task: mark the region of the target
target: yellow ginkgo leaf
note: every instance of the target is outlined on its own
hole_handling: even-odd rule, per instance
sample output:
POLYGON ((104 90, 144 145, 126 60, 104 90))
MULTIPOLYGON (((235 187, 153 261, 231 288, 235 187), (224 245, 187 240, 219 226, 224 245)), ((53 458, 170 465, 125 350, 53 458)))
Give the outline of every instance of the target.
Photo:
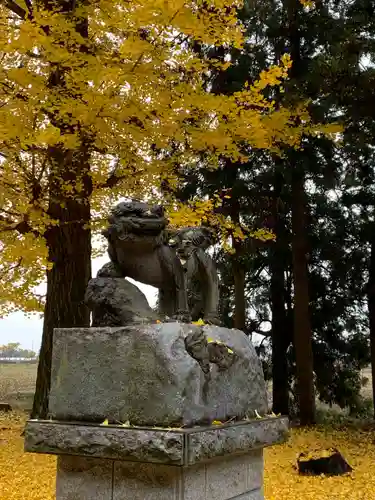
POLYGON ((197 325, 201 326, 205 325, 205 323, 201 317, 199 320, 193 322, 191 323, 197 325))
POLYGON ((109 421, 108 418, 104 420, 100 425, 104 426, 108 426, 109 425, 109 421))
POLYGON ((213 422, 212 420, 212 425, 220 425, 224 424, 222 422, 218 420, 214 420, 213 422))

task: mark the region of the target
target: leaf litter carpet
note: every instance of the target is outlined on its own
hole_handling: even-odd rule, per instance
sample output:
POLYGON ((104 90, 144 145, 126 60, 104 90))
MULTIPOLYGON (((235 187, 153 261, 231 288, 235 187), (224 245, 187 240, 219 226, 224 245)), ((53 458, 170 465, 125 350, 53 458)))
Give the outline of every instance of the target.
MULTIPOLYGON (((314 429, 292 429, 289 441, 281 445, 274 446, 265 450, 265 500, 375 500, 375 431, 335 430, 326 427, 318 427, 314 429), (311 477, 299 476, 295 468, 297 456, 301 452, 309 452, 315 449, 325 449, 332 447, 338 448, 354 470, 351 474, 334 477, 311 477)), ((55 500, 55 480, 56 458, 52 456, 24 453, 22 431, 25 421, 25 415, 14 414, 0 414, 0 500, 55 500)))

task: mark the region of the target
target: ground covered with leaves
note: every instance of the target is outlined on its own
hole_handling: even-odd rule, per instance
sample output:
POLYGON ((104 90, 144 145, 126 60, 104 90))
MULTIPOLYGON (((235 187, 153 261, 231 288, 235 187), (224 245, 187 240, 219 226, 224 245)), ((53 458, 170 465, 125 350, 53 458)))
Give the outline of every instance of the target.
POLYGON ((327 426, 321 426, 311 430, 293 429, 288 442, 265 450, 265 494, 266 500, 297 500, 301 499, 312 500, 370 500, 375 499, 375 432, 370 430, 364 431, 357 429, 337 429, 327 426), (300 476, 295 468, 299 452, 311 452, 316 449, 324 450, 331 447, 339 450, 347 461, 354 469, 351 474, 334 477, 312 477, 300 476))
POLYGON ((23 438, 21 435, 24 425, 25 417, 19 414, 3 415, 0 414, 0 500, 50 500, 55 499, 55 481, 56 459, 52 456, 23 453, 23 438))
MULTIPOLYGON (((314 500, 375 500, 375 432, 347 429, 335 430, 329 427, 319 427, 312 430, 293 429, 288 442, 265 450, 265 500, 297 500, 301 499, 314 500), (295 468, 297 455, 301 452, 310 452, 315 449, 323 449, 337 447, 354 470, 351 474, 337 477, 307 477, 299 476, 295 468)), ((23 453, 23 438, 21 434, 26 417, 19 414, 0 415, 0 500, 54 500, 56 458, 52 456, 23 453)))

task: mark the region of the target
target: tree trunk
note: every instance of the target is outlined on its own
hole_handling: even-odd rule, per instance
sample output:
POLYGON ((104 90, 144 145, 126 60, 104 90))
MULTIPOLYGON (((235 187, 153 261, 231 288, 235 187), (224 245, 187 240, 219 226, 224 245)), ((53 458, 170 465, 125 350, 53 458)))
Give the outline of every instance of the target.
POLYGON ((270 250, 270 273, 271 277, 270 288, 270 299, 272 315, 272 364, 273 412, 285 415, 289 414, 289 399, 288 368, 287 351, 291 338, 291 334, 288 323, 285 300, 285 268, 286 264, 285 245, 285 228, 282 214, 280 212, 279 203, 281 192, 282 180, 282 176, 276 173, 275 177, 273 207, 273 227, 276 239, 271 245, 270 250))
MULTIPOLYGON (((246 326, 246 310, 245 287, 245 282, 246 276, 244 267, 241 262, 243 253, 243 244, 241 240, 234 237, 232 239, 232 245, 235 252, 232 258, 232 269, 234 284, 235 307, 234 308, 234 318, 233 327, 242 331, 244 331, 246 326)), ((231 215, 232 220, 236 225, 240 226, 240 214, 241 208, 237 198, 236 200, 232 200, 231 215)), ((238 172, 233 170, 231 173, 237 177, 238 172)))
POLYGON ((235 298, 234 321, 233 327, 240 330, 245 330, 246 324, 246 311, 245 288, 245 272, 244 267, 241 263, 242 247, 241 243, 235 241, 234 246, 236 253, 233 257, 233 264, 234 292, 235 298))
MULTIPOLYGON (((44 419, 48 417, 48 399, 50 387, 52 352, 53 332, 55 328, 88 327, 90 323, 89 311, 84 304, 83 300, 87 284, 91 276, 91 239, 90 230, 84 229, 82 223, 74 223, 70 226, 57 226, 48 238, 49 254, 50 258, 54 263, 53 268, 47 272, 47 295, 44 313, 43 333, 37 374, 36 389, 31 417, 44 419)), ((70 214, 72 220, 81 207, 76 207, 77 211, 72 207, 70 214)))
MULTIPOLYGON (((373 400, 375 403, 375 236, 371 242, 370 264, 369 267, 369 277, 367 293, 368 295, 368 310, 369 318, 370 336, 371 356, 372 378, 372 382, 373 400)), ((375 417, 375 409, 374 411, 374 419, 375 417)))
POLYGON ((67 161, 67 151, 56 149, 50 150, 50 157, 53 165, 50 180, 50 190, 49 215, 59 223, 48 228, 45 234, 48 251, 48 259, 52 266, 47 272, 47 294, 44 315, 43 333, 37 375, 36 389, 31 418, 48 418, 48 399, 50 387, 52 352, 53 332, 54 328, 90 327, 90 313, 84 302, 84 296, 88 282, 91 277, 91 251, 90 206, 89 201, 92 190, 92 185, 89 170, 89 151, 83 144, 81 151, 71 154, 70 161, 67 161), (82 191, 74 193, 71 197, 64 196, 60 184, 69 184, 74 185, 76 181, 82 182, 84 187, 82 191))
POLYGON ((309 312, 309 301, 308 284, 307 249, 305 219, 305 196, 304 177, 303 173, 298 171, 296 166, 292 176, 292 229, 293 233, 292 240, 293 267, 294 283, 294 340, 296 360, 297 393, 299 408, 300 425, 307 425, 315 423, 315 402, 313 372, 313 362, 312 335, 309 312))

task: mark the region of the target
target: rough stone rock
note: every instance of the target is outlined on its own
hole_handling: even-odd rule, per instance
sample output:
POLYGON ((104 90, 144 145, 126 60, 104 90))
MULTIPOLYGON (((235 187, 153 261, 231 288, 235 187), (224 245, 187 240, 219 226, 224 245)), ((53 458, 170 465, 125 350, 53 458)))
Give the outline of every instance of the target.
POLYGON ((179 425, 189 426, 219 420, 223 421, 254 415, 256 409, 261 415, 267 412, 267 395, 261 363, 252 344, 243 332, 220 327, 175 323, 133 325, 121 328, 90 328, 56 329, 54 335, 51 390, 49 401, 50 417, 54 419, 95 422, 101 422, 106 418, 113 422, 130 422, 134 425, 166 426, 179 425), (209 338, 227 345, 234 357, 233 363, 225 370, 216 364, 210 364, 209 378, 202 370, 200 364, 186 351, 185 338, 200 329, 209 338))
POLYGON ((157 313, 151 309, 144 294, 139 289, 139 288, 127 280, 121 277, 99 276, 90 280, 86 292, 85 301, 93 315, 92 326, 122 326, 130 324, 143 323, 154 321, 159 318, 157 313))
POLYGON ((138 462, 162 463, 171 465, 184 466, 205 462, 214 458, 235 456, 285 441, 288 435, 289 426, 288 417, 277 417, 230 423, 222 426, 200 427, 175 429, 127 427, 111 425, 84 424, 50 421, 28 420, 25 429, 25 450, 29 452, 82 456, 138 462))

